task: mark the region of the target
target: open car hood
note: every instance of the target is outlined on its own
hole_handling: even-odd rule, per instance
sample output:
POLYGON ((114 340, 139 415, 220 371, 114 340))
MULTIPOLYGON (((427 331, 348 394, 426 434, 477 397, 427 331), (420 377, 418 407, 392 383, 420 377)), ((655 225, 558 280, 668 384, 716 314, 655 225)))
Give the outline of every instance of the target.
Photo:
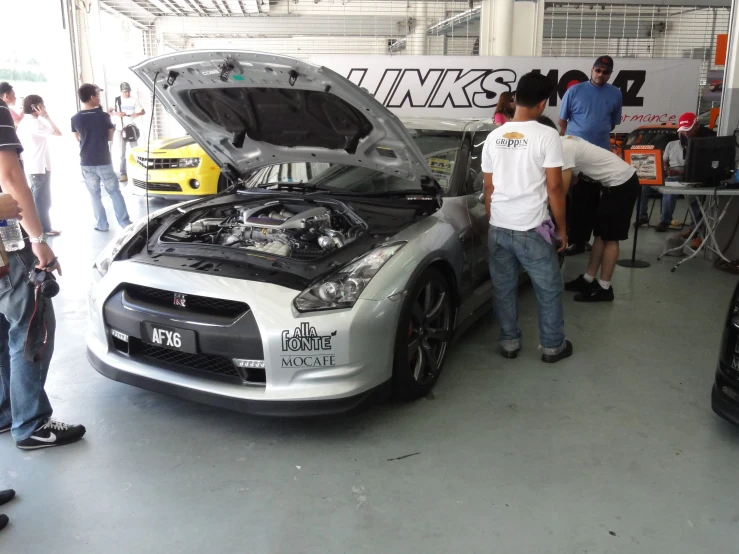
POLYGON ((407 179, 426 192, 439 193, 441 189, 435 181, 420 151, 400 121, 369 94, 332 70, 292 58, 273 54, 230 50, 207 50, 182 52, 155 57, 131 68, 150 90, 156 89, 156 96, 168 111, 219 165, 224 173, 233 179, 245 176, 258 167, 285 162, 325 162, 370 168, 407 179))

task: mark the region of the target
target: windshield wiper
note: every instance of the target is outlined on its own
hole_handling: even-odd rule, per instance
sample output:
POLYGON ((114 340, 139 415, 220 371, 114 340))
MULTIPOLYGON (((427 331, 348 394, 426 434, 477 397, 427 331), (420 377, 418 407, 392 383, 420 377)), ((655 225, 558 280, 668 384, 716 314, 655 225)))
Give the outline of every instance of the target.
POLYGON ((405 198, 410 196, 415 197, 432 198, 433 195, 421 189, 409 189, 393 191, 368 192, 354 191, 346 191, 339 189, 327 187, 320 187, 320 192, 325 194, 336 195, 342 195, 360 197, 370 197, 374 198, 381 197, 392 197, 405 198))
POLYGON ((299 182, 291 183, 275 182, 259 184, 254 188, 292 191, 309 192, 316 190, 317 186, 313 184, 303 184, 303 180, 299 182))

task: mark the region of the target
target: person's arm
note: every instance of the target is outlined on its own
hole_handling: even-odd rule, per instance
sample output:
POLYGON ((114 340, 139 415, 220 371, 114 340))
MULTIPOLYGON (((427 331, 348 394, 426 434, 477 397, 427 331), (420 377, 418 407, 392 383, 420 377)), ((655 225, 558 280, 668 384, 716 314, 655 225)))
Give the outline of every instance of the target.
POLYGON ((107 117, 108 141, 111 142, 114 140, 116 128, 111 119, 109 115, 107 117))
POLYGON ((45 107, 42 109, 35 107, 34 110, 38 116, 48 123, 51 128, 49 132, 42 132, 43 136, 61 136, 62 134, 58 128, 53 122, 50 118, 48 113, 45 107))
POLYGON ((494 192, 493 175, 492 173, 484 173, 483 176, 484 188, 484 192, 485 208, 488 221, 490 220, 491 210, 491 204, 493 192, 494 192))
MULTIPOLYGON (((21 224, 31 238, 39 237, 44 233, 37 213, 32 192, 27 183, 24 172, 20 165, 17 152, 13 150, 0 150, 0 184, 4 192, 11 195, 17 202, 24 215, 21 224)), ((61 276, 61 268, 52 250, 48 244, 32 243, 32 250, 39 262, 36 268, 51 271, 58 271, 61 276)))
POLYGON ((77 141, 80 142, 81 142, 81 138, 79 133, 78 132, 74 132, 74 136, 75 136, 77 141))
POLYGON ((145 110, 144 109, 137 98, 135 103, 134 112, 132 116, 133 119, 137 119, 136 118, 144 115, 145 114, 145 110))
POLYGON ((560 136, 565 136, 567 129, 569 119, 571 115, 571 90, 568 90, 565 94, 562 100, 562 106, 560 110, 559 119, 558 123, 560 128, 560 136))
POLYGON ((490 133, 486 139, 482 150, 481 169, 483 173, 483 181, 484 189, 483 189, 485 208, 488 221, 490 221, 492 196, 494 191, 493 180, 493 161, 494 151, 491 144, 494 133, 490 133))
POLYGON ((562 140, 554 131, 542 138, 543 167, 545 171, 547 191, 550 206, 556 229, 562 240, 559 251, 563 251, 567 246, 566 223, 565 215, 566 203, 565 187, 563 182, 562 169, 564 161, 562 140))
POLYGON ((564 188, 565 195, 567 194, 570 186, 571 186, 572 182, 572 169, 562 170, 562 180, 564 188))
POLYGON ((566 216, 566 191, 561 167, 554 167, 552 168, 545 168, 547 185, 547 192, 550 206, 554 220, 556 229, 562 240, 558 253, 564 251, 567 246, 566 223, 565 214, 566 216))
POLYGON ((612 114, 611 121, 612 125, 611 130, 612 131, 621 123, 622 115, 622 94, 620 90, 618 90, 618 100, 617 105, 612 114))

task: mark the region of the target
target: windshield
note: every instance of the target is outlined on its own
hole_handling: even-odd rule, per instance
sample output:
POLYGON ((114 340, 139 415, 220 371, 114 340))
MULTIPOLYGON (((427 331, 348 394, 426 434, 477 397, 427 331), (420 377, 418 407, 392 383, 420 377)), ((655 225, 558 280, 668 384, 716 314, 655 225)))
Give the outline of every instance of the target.
MULTIPOLYGON (((411 181, 380 171, 365 168, 335 164, 322 163, 288 162, 260 168, 245 181, 246 188, 261 186, 265 188, 288 184, 309 188, 313 187, 357 194, 377 194, 408 191, 420 191, 417 185, 411 181)), ((408 130, 424 156, 435 178, 445 193, 449 190, 454 167, 461 142, 462 132, 414 130, 408 130)), ((386 157, 395 157, 393 150, 378 150, 380 155, 386 157)))

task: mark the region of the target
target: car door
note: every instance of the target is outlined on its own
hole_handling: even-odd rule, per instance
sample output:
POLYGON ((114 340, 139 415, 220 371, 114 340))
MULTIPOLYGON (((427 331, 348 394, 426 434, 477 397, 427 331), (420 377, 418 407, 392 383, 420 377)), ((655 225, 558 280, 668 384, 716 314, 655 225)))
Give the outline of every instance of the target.
POLYGON ((477 286, 489 280, 488 259, 488 238, 489 222, 486 213, 484 201, 480 200, 483 190, 483 175, 481 164, 483 147, 490 130, 478 130, 470 134, 469 163, 464 184, 464 194, 471 224, 470 252, 473 283, 477 286))

